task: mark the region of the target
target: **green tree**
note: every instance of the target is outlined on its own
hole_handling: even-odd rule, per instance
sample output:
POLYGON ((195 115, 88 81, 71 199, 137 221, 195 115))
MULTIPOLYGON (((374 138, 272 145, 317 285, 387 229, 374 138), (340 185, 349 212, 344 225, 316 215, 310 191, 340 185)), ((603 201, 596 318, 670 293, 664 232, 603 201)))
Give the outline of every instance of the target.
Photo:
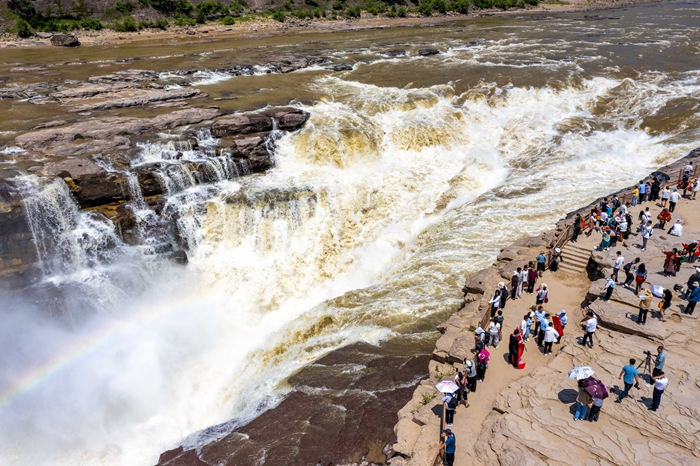
POLYGON ((27 20, 34 16, 36 14, 36 10, 32 1, 33 0, 8 0, 7 7, 15 13, 21 18, 27 20))
POLYGON ((17 18, 15 22, 15 28, 18 36, 22 38, 26 38, 31 36, 32 32, 30 26, 28 22, 22 18, 17 18))
POLYGON ((284 22, 286 18, 284 11, 280 10, 274 10, 272 17, 273 19, 279 22, 284 22))

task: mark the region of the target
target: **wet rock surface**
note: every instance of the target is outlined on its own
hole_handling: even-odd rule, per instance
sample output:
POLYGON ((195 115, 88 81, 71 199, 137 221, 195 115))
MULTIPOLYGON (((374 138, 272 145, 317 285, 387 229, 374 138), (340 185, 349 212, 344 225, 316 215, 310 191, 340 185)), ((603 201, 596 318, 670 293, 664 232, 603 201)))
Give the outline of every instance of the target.
POLYGON ((75 47, 80 45, 80 42, 75 36, 66 34, 54 34, 51 38, 51 44, 55 46, 70 47, 75 47))
POLYGON ((275 408, 262 414, 248 424, 198 449, 185 451, 180 447, 161 454, 158 466, 238 465, 255 463, 264 457, 265 465, 349 464, 363 461, 384 463, 386 456, 384 452, 386 444, 395 441, 392 427, 395 421, 395 412, 410 398, 418 379, 424 376, 428 355, 404 355, 394 343, 389 343, 377 346, 360 343, 336 350, 291 378, 292 393, 275 408), (387 389, 387 380, 391 381, 387 389))

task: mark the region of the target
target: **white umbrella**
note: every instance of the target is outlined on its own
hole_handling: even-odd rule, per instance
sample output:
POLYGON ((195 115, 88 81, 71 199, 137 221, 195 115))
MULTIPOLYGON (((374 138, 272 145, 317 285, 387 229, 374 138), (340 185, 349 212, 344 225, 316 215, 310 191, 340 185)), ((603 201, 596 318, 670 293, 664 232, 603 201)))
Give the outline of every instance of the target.
POLYGON ((444 380, 437 384, 436 387, 440 392, 445 393, 453 393, 458 390, 459 387, 457 385, 454 381, 450 380, 444 380))
POLYGON ((569 378, 579 380, 585 379, 594 375, 594 370, 589 366, 579 366, 572 368, 568 373, 569 378))

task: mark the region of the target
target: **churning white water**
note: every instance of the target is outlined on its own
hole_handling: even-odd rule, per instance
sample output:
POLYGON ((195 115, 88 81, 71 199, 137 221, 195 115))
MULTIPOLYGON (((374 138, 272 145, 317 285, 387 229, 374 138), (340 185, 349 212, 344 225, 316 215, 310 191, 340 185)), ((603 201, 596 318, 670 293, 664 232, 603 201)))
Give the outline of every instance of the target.
MULTIPOLYGON (((178 233, 190 250, 186 269, 147 261, 149 253, 124 245, 106 224, 78 211, 62 181, 26 188, 34 194, 26 197, 38 251, 50 276, 80 282, 73 275, 85 273, 85 299, 103 300, 107 312, 67 328, 13 311, 0 330, 0 340, 12 342, 9 361, 0 368, 0 463, 14 465, 153 465, 159 453, 182 442, 192 447, 222 435, 278 402, 287 393, 287 376, 332 350, 360 340, 374 343, 411 330, 415 322, 454 309, 460 298, 458 285, 464 275, 491 262, 499 248, 520 236, 545 230, 563 214, 634 180, 696 147, 700 138, 690 130, 699 120, 691 114, 674 133, 650 133, 644 128, 657 112, 700 95, 700 72, 680 73, 649 73, 634 77, 598 76, 580 77, 563 86, 500 86, 486 81, 460 94, 453 83, 414 88, 382 87, 337 77, 319 77, 310 84, 321 99, 303 108, 312 114, 303 130, 277 140, 277 167, 266 175, 238 178, 207 134, 200 135, 210 146, 197 151, 164 143, 145 144, 135 164, 172 161, 171 171, 163 174, 170 195, 166 209, 177 217, 178 233), (214 184, 195 184, 175 158, 213 163, 214 184), (94 252, 109 249, 110 257, 94 256, 94 252)), ((136 192, 132 197, 140 212, 146 209, 136 192)))

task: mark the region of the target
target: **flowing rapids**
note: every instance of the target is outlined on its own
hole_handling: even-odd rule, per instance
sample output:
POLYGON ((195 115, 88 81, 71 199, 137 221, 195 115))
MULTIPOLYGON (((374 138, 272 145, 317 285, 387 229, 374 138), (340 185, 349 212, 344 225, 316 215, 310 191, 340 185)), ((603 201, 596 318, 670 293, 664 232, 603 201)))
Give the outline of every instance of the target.
POLYGON ((159 453, 180 443, 193 448, 223 436, 279 403, 291 391, 287 378, 332 351, 356 342, 379 344, 401 337, 425 341, 436 338, 428 328, 461 305, 459 289, 465 275, 490 263, 501 248, 520 236, 544 230, 567 212, 617 188, 628 185, 655 168, 684 155, 700 143, 699 15, 696 1, 615 12, 616 21, 580 21, 580 14, 546 19, 502 19, 468 22, 447 28, 350 33, 322 47, 328 56, 358 58, 353 70, 334 75, 317 69, 280 76, 233 77, 201 72, 192 84, 213 93, 270 85, 272 99, 305 97, 294 103, 312 115, 303 130, 276 139, 276 168, 263 175, 245 176, 247 167, 234 164, 209 134, 199 134, 199 150, 162 140, 144 143, 133 166, 181 157, 209 163, 210 183, 197 183, 182 164, 160 174, 168 190, 166 209, 176 221, 177 232, 171 233, 152 216, 135 181, 128 188, 133 208, 139 212, 139 245, 127 246, 112 227, 76 206, 65 183, 21 174, 14 183, 21 190, 45 277, 41 286, 63 287, 67 306, 50 319, 17 296, 7 298, 0 335, 4 363, 0 370, 0 463, 10 465, 144 465, 156 463, 159 453), (189 262, 186 268, 171 266, 156 254, 165 237, 174 233, 189 248, 189 262), (408 50, 406 58, 382 58, 380 51, 398 47, 408 50), (425 58, 415 52, 427 44, 447 53, 425 58), (286 95, 280 79, 288 79, 290 89, 286 95))

